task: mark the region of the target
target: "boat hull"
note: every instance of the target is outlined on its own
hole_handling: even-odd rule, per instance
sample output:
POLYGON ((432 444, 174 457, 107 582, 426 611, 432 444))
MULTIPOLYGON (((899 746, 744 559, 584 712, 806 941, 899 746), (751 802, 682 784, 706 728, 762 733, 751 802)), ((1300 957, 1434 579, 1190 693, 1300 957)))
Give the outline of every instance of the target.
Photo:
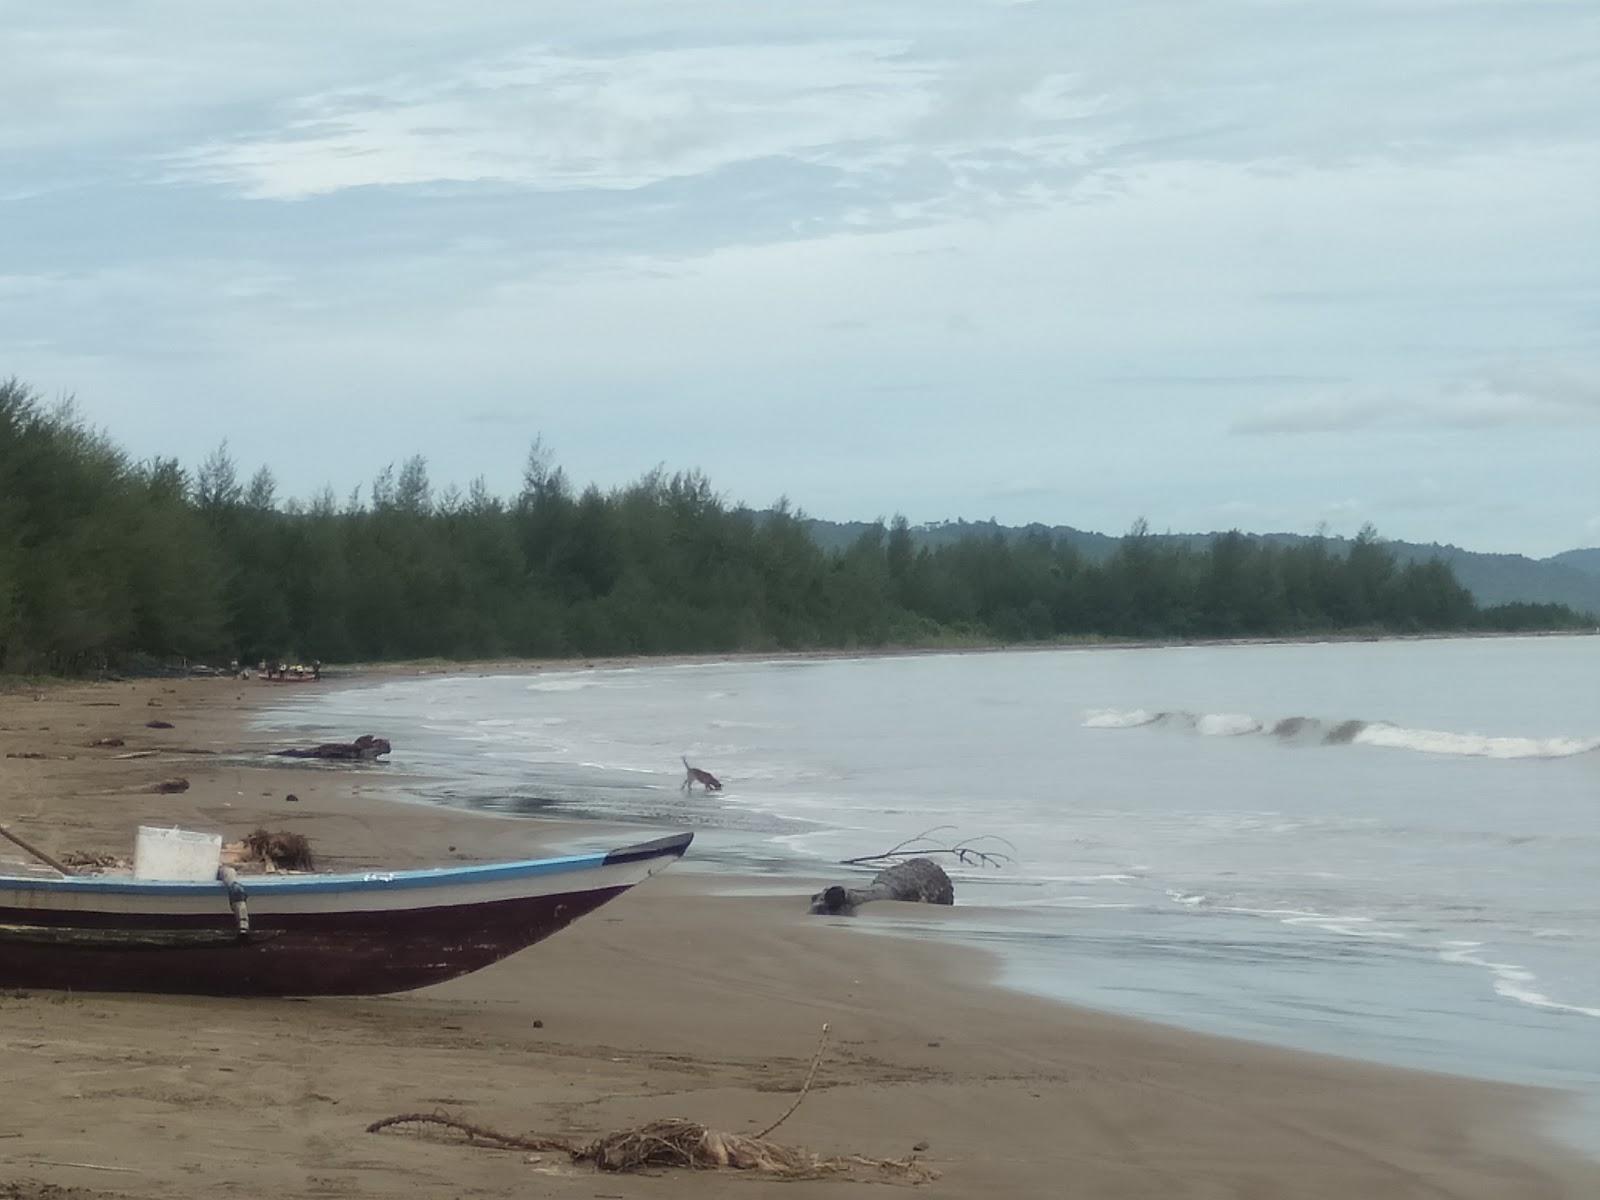
POLYGON ((236 996, 382 994, 428 986, 480 969, 554 934, 681 856, 690 838, 682 835, 601 855, 429 872, 397 872, 354 877, 273 877, 246 881, 249 931, 242 933, 220 885, 107 885, 104 880, 0 881, 0 987, 236 996))

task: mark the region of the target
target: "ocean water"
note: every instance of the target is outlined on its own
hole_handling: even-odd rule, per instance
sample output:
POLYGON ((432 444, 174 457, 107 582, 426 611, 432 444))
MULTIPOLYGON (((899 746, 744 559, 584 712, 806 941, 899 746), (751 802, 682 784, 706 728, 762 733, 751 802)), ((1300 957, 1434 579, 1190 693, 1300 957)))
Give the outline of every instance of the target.
POLYGON ((593 817, 698 831, 691 869, 849 878, 838 860, 879 851, 936 826, 939 845, 966 838, 1007 858, 997 866, 955 866, 958 919, 927 923, 928 936, 956 938, 1000 952, 1006 984, 1053 997, 1216 1033, 1454 1073, 1556 1086, 1600 1097, 1600 636, 1030 652, 554 670, 529 675, 445 676, 289 693, 261 718, 268 727, 320 737, 376 732, 394 741, 393 766, 424 778, 411 789, 424 800, 538 816, 593 817), (722 794, 683 793, 680 754, 723 778, 722 794))

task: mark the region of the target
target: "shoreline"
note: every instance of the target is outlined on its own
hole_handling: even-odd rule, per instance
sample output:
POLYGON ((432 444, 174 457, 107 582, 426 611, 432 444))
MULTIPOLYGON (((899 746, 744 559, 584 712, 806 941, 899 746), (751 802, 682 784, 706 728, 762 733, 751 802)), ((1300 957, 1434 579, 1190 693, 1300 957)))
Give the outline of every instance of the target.
MULTIPOLYGON (((1000 985, 994 956, 925 939, 872 937, 803 915, 803 896, 721 897, 705 885, 731 877, 669 872, 549 941, 476 975, 405 996, 303 1004, 103 995, 0 997, 17 1087, 38 1100, 26 1114, 0 1116, 0 1189, 22 1178, 125 1195, 208 1196, 247 1176, 242 1194, 328 1195, 527 1194, 535 1171, 552 1195, 592 1196, 598 1181, 585 1171, 424 1139, 363 1135, 365 1122, 409 1108, 447 1107, 494 1128, 569 1134, 678 1114, 736 1131, 763 1125, 787 1105, 824 1019, 836 1030, 816 1090, 781 1135, 824 1152, 898 1156, 926 1140, 936 1195, 1057 1195, 1068 1178, 1092 1195, 1583 1196, 1600 1193, 1600 1167, 1542 1134, 1563 1094, 1237 1042, 1029 996, 1000 985), (95 1162, 112 1173, 57 1164, 95 1162)), ((7 760, 0 816, 51 851, 127 849, 140 819, 216 828, 232 839, 259 823, 303 829, 336 867, 395 866, 513 856, 597 825, 508 818, 392 801, 389 771, 256 763, 204 751, 264 749, 248 718, 272 693, 227 678, 68 685, 0 696, 0 749, 49 757, 7 760), (159 754, 126 761, 86 743, 107 735, 159 754), (181 772, 193 785, 182 795, 150 795, 151 781, 181 772), (173 730, 144 729, 153 716, 172 721, 173 730)), ((710 1196, 752 1182, 731 1173, 604 1178, 600 1191, 627 1196, 710 1196)), ((785 1184, 801 1196, 845 1194, 846 1181, 785 1184)))
POLYGON ((505 670, 506 674, 551 670, 623 669, 657 665, 662 667, 732 663, 831 661, 899 657, 924 657, 992 654, 1267 646, 1551 638, 1600 636, 1600 628, 1576 630, 1468 631, 1404 634, 1339 633, 1227 638, 1153 639, 1085 639, 1047 642, 963 644, 928 646, 904 645, 793 650, 710 651, 701 653, 640 654, 554 658, 497 658, 458 660, 437 658, 324 665, 325 681, 341 686, 411 674, 419 677, 505 670))

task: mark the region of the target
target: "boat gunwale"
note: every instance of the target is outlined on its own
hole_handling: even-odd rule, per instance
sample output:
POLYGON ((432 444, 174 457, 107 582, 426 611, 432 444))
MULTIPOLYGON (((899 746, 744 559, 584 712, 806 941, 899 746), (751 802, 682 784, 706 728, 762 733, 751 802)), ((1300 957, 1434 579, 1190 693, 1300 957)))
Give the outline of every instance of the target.
MULTIPOLYGON (((287 894, 306 895, 418 889, 493 883, 540 876, 573 873, 657 858, 681 857, 694 837, 689 832, 608 850, 542 858, 456 866, 326 874, 245 876, 243 882, 251 894, 287 894)), ((161 896, 210 895, 221 885, 216 881, 137 880, 119 876, 73 876, 62 878, 0 875, 0 890, 102 895, 161 896)))

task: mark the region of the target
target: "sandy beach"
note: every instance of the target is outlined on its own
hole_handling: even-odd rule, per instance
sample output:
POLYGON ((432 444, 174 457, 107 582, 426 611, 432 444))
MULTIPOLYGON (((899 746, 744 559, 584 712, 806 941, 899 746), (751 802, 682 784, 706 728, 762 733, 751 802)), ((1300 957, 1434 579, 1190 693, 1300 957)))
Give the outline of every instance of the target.
MULTIPOLYGON (((720 880, 669 871, 546 942, 476 975, 416 993, 375 999, 249 1001, 0 991, 0 1035, 8 1097, 0 1109, 0 1197, 551 1197, 836 1196, 879 1185, 848 1178, 782 1182, 733 1171, 617 1176, 541 1156, 404 1133, 366 1134, 369 1122, 401 1112, 438 1110, 505 1131, 582 1138, 659 1117, 680 1116, 733 1132, 753 1132, 780 1116, 804 1078, 823 1022, 832 1034, 810 1095, 774 1137, 827 1155, 916 1156, 940 1175, 919 1189, 933 1196, 1579 1198, 1600 1195, 1600 1166, 1538 1137, 1534 1126, 1555 1099, 1542 1093, 1257 1047, 1034 1000, 991 986, 991 964, 980 954, 806 917, 804 896, 719 896, 720 880)), ((138 823, 170 823, 239 837, 260 825, 308 834, 324 866, 347 869, 528 856, 572 828, 398 803, 384 797, 399 768, 309 768, 240 759, 269 746, 248 728, 249 707, 272 696, 262 683, 206 679, 67 685, 0 693, 0 818, 48 850, 128 853, 138 823), (152 785, 179 775, 191 784, 181 795, 154 794, 152 785)), ((878 905, 858 925, 891 929, 896 906, 878 905)), ((330 740, 383 729, 328 729, 330 740)))

